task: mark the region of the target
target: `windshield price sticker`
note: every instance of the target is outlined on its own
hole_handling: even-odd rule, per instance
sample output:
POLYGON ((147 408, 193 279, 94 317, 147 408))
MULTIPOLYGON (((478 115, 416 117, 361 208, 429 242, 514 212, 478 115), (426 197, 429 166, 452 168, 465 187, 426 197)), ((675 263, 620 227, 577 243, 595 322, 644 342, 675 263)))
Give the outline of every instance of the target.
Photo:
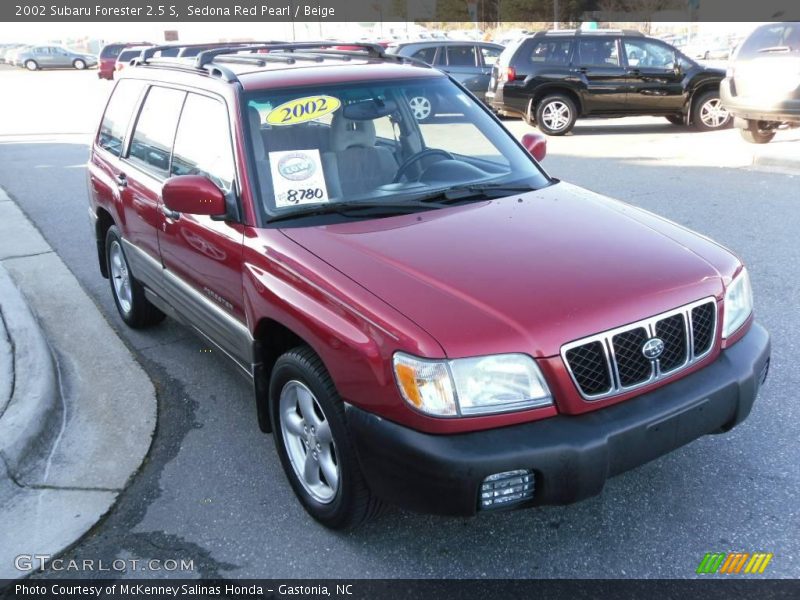
POLYGON ((271 125, 276 126, 292 125, 314 120, 333 112, 341 106, 339 99, 331 96, 320 95, 300 98, 295 99, 282 104, 273 109, 266 117, 266 122, 271 125))
POLYGON ((318 203, 325 203, 329 201, 319 149, 307 150, 278 151, 269 153, 269 158, 276 208, 282 208, 300 205, 318 203))

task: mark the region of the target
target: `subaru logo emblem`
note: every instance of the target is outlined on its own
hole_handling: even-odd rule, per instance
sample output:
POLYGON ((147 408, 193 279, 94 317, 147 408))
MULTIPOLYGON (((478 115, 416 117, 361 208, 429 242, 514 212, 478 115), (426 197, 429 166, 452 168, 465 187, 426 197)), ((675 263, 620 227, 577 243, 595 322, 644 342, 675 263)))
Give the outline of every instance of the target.
POLYGON ((658 337, 647 340, 642 347, 642 353, 648 360, 655 360, 663 353, 665 346, 664 341, 658 337))

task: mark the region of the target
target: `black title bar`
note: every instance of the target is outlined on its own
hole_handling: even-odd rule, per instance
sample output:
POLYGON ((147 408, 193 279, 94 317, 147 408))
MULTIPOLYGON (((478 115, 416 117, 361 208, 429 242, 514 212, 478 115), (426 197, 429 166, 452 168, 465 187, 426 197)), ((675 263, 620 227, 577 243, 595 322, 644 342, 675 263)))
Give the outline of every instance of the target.
POLYGON ((53 2, 38 2, 27 0, 1 0, 0 5, 0 22, 83 22, 87 21, 140 22, 241 22, 245 21, 266 22, 400 22, 409 21, 432 22, 470 22, 494 24, 504 22, 546 22, 623 21, 638 22, 661 21, 779 21, 800 20, 800 2, 795 0, 476 0, 166 0, 162 3, 145 0, 124 0, 117 2, 106 0, 61 0, 53 2))

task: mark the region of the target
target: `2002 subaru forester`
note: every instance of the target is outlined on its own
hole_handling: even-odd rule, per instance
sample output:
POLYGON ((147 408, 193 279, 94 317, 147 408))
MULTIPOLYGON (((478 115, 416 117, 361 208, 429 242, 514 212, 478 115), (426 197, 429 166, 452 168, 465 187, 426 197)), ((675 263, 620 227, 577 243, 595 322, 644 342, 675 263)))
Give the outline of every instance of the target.
POLYGON ((657 216, 549 177, 526 149, 540 154, 535 137, 519 144, 487 109, 445 74, 366 44, 351 52, 313 43, 260 45, 205 51, 192 60, 153 58, 159 48, 148 49, 115 86, 88 161, 91 207, 99 259, 123 320, 134 328, 158 323, 166 313, 178 318, 234 360, 253 384, 260 428, 272 432, 288 479, 310 515, 332 528, 354 526, 375 513, 383 500, 425 512, 464 515, 505 507, 569 503, 599 493, 608 477, 644 463, 705 434, 728 430, 747 417, 769 365, 769 334, 753 321, 750 282, 741 261, 721 246, 657 216), (425 91, 443 99, 438 118, 422 124, 414 118, 407 101, 425 91))

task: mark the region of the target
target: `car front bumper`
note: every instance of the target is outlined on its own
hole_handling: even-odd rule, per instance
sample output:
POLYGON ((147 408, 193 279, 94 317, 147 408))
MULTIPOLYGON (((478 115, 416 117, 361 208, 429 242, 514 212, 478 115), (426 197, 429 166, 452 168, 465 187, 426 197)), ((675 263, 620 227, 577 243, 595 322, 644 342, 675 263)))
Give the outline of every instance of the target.
POLYGON ((348 404, 347 418, 363 472, 373 493, 393 504, 419 512, 468 516, 477 513, 481 483, 491 474, 527 468, 534 472, 535 486, 534 498, 513 508, 535 505, 568 504, 599 494, 608 478, 646 463, 704 435, 729 430, 747 417, 769 367, 770 341, 767 331, 754 322, 749 332, 710 365, 668 385, 619 404, 576 416, 564 415, 508 427, 457 435, 435 435, 422 433, 386 420, 348 404))
POLYGON ((740 96, 733 96, 730 79, 726 78, 720 84, 720 96, 723 106, 736 118, 749 120, 800 123, 800 99, 785 99, 771 103, 769 101, 740 96))

